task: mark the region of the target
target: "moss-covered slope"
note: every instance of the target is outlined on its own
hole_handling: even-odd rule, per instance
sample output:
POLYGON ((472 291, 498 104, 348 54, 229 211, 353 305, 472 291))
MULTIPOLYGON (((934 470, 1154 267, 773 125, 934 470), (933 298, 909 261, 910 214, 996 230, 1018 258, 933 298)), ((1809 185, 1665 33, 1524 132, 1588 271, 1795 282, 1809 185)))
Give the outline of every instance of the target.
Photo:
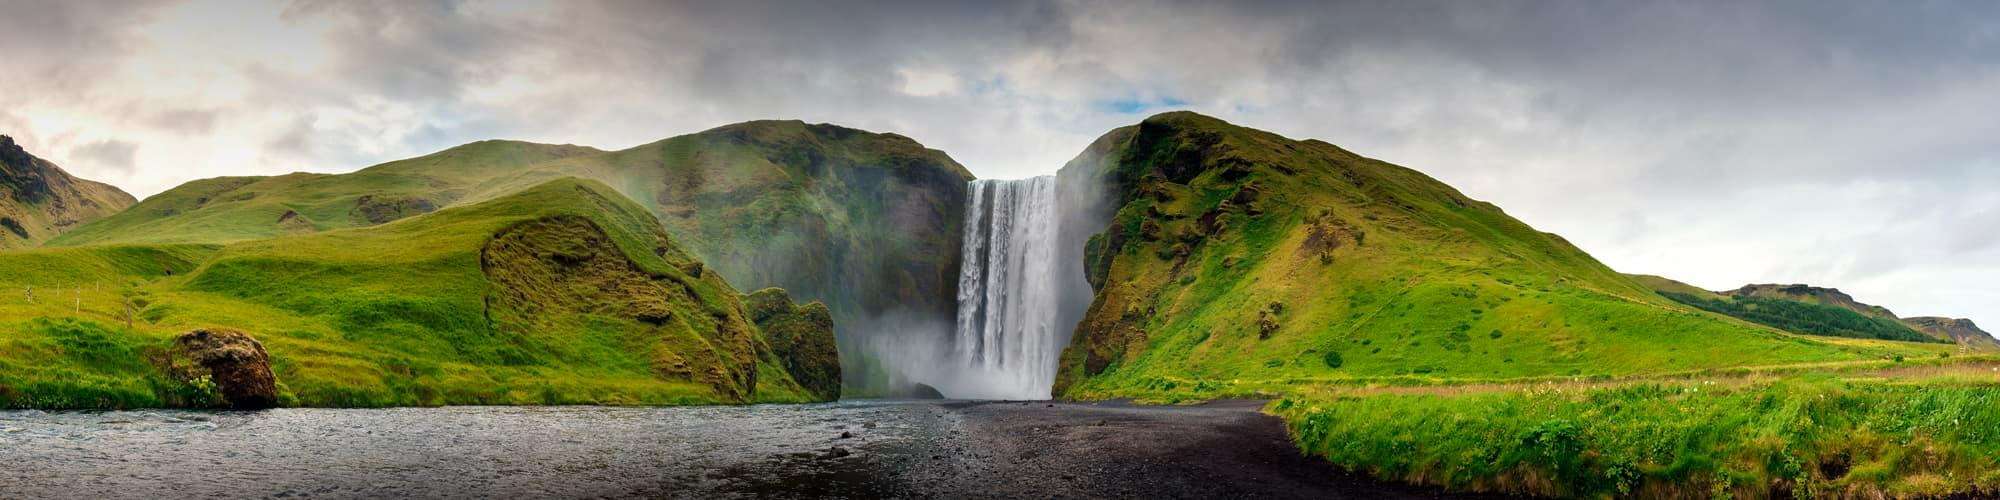
MULTIPOLYGON (((902 136, 796 121, 756 121, 725 126, 618 151, 507 141, 484 141, 340 175, 312 174, 208 179, 192 182, 148 199, 128 211, 58 238, 52 245, 168 243, 227 243, 376 225, 453 206, 495 199, 552 179, 575 176, 605 183, 660 217, 669 232, 726 279, 745 288, 782 287, 803 300, 825 301, 842 329, 868 335, 878 330, 876 318, 887 316, 949 324, 955 301, 963 192, 971 174, 945 154, 902 136)), ((881 374, 852 371, 851 380, 880 381, 881 374)), ((861 359, 853 367, 873 366, 861 359)))
POLYGON ((37 157, 26 151, 7 136, 0 134, 0 250, 33 246, 82 225, 108 216, 134 204, 136 200, 130 195, 110 185, 74 177, 52 163, 37 157))
POLYGON ((949 324, 955 301, 965 185, 973 176, 949 156, 902 136, 796 121, 756 121, 730 125, 610 153, 546 163, 489 183, 485 189, 503 191, 548 177, 577 174, 605 181, 653 210, 674 236, 731 282, 746 287, 782 287, 799 299, 825 302, 843 333, 850 384, 878 391, 885 373, 873 372, 860 338, 897 334, 884 328, 882 317, 949 324))
MULTIPOLYGON (((89 246, 0 253, 0 270, 54 265, 68 271, 26 275, 0 274, 0 286, 64 289, 33 303, 0 299, 0 405, 50 407, 157 406, 185 388, 163 375, 152 358, 178 332, 213 326, 252 333, 268 349, 281 394, 287 403, 316 406, 587 403, 667 404, 813 401, 831 399, 815 389, 838 382, 838 368, 796 371, 752 317, 735 289, 674 243, 650 213, 598 182, 561 178, 508 195, 381 225, 209 246, 89 246), (126 327, 126 299, 132 304, 132 326, 126 327)), ((783 328, 785 345, 832 343, 832 330, 810 323, 783 328)))
POLYGON ((1942 348, 1882 342, 1824 341, 1795 336, 1684 307, 1607 268, 1559 237, 1543 233, 1414 170, 1368 159, 1319 140, 1294 140, 1191 113, 1168 113, 1111 133, 1067 166, 1063 178, 1101 180, 1113 215, 1088 245, 1089 275, 1099 294, 1065 352, 1057 393, 1074 397, 1132 396, 1174 391, 1241 391, 1300 381, 1404 376, 1491 379, 1577 374, 1626 374, 1732 366, 1857 359, 1905 350, 1928 352, 1942 348))

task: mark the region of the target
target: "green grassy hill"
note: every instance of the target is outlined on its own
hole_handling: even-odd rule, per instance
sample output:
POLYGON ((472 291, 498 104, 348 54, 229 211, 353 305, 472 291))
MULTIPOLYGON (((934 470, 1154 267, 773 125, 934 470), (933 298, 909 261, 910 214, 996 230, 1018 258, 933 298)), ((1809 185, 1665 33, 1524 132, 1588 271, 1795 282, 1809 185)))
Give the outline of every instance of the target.
POLYGON ((353 173, 339 175, 299 173, 270 177, 224 177, 193 181, 147 199, 126 211, 65 234, 47 244, 54 246, 118 243, 225 243, 374 225, 434 211, 462 200, 481 182, 533 164, 566 157, 602 153, 586 147, 505 141, 481 141, 420 157, 372 166, 353 173))
POLYGON ((832 331, 810 321, 784 327, 781 350, 755 320, 734 288, 674 243, 649 212, 598 182, 560 178, 511 194, 379 225, 221 244, 95 245, 0 253, 0 269, 21 270, 0 275, 0 290, 23 290, 0 301, 0 405, 26 407, 160 406, 186 388, 162 373, 158 357, 173 335, 196 328, 221 327, 252 332, 268 349, 284 401, 311 406, 563 403, 664 404, 809 401, 831 399, 824 389, 839 370, 810 346, 831 345, 832 331), (24 292, 30 285, 39 290, 32 304, 24 292))
MULTIPOLYGON (((127 211, 59 237, 49 245, 190 243, 219 244, 377 225, 449 207, 491 200, 552 179, 578 176, 607 184, 662 219, 668 232, 730 282, 747 288, 782 287, 803 301, 824 301, 844 332, 895 334, 876 324, 879 317, 918 318, 948 325, 955 303, 963 192, 971 174, 948 156, 903 136, 795 121, 756 121, 725 126, 619 151, 507 141, 482 141, 415 158, 382 164, 347 174, 294 174, 272 177, 232 177, 195 181, 153 197, 127 211)), ((872 387, 887 375, 871 371, 864 345, 850 344, 849 382, 872 387)))
POLYGON ((880 392, 887 374, 874 370, 868 339, 925 332, 902 332, 885 323, 919 320, 949 325, 955 308, 965 186, 974 177, 945 153, 927 148, 906 137, 796 121, 756 121, 730 125, 610 153, 548 162, 487 183, 483 190, 502 191, 555 176, 580 175, 605 181, 657 213, 670 232, 731 282, 748 287, 782 287, 801 299, 826 302, 843 334, 842 351, 848 353, 848 384, 863 393, 880 392))
POLYGON ((0 250, 31 247, 77 227, 120 211, 136 202, 132 196, 110 185, 73 177, 54 164, 28 153, 8 136, 0 135, 0 250))
POLYGON ((1735 366, 1852 360, 1943 352, 1947 345, 1871 341, 1819 340, 1759 327, 1678 304, 1611 270, 1556 235, 1543 233, 1414 170, 1366 158, 1318 140, 1298 141, 1185 112, 1159 115, 1107 135, 1064 169, 1065 179, 1100 179, 1113 203, 1108 228, 1089 241, 1091 281, 1100 291, 1065 353, 1057 394, 1086 398, 1182 394, 1241 394, 1289 383, 1377 379, 1492 379, 1671 372, 1735 366))

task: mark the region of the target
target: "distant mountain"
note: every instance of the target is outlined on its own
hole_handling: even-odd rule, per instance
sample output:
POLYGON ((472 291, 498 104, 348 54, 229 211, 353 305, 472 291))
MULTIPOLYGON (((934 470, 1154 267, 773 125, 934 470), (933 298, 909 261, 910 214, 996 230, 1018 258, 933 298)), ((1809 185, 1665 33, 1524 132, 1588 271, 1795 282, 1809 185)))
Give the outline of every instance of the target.
POLYGON ((1632 275, 1633 279, 1652 288, 1664 296, 1702 309, 1801 334, 1913 341, 1931 341, 1955 343, 1969 350, 2000 351, 2000 343, 1967 320, 1943 318, 1900 318, 1885 307, 1864 303, 1837 289, 1798 284, 1751 284, 1732 290, 1713 292, 1658 276, 1632 275))
POLYGON ((1988 332, 1982 330, 1969 320, 1937 317, 1914 317, 1902 319, 1903 322, 1925 333, 1941 338, 1948 338, 1970 349, 1986 351, 2000 351, 2000 341, 1988 332))
POLYGON ((1848 310, 1873 318, 1895 319, 1896 315, 1888 309, 1878 306, 1866 304, 1856 301, 1853 297, 1837 289, 1816 287, 1800 284, 1783 285, 1779 284, 1752 284, 1730 291, 1716 292, 1727 297, 1751 297, 1779 299, 1837 307, 1848 310))
POLYGON ((1578 374, 1620 374, 1872 357, 1848 345, 1795 336, 1698 311, 1660 296, 1594 259, 1556 235, 1541 232, 1420 172, 1367 158, 1318 140, 1295 140, 1187 112, 1161 114, 1104 135, 1061 171, 1063 187, 1101 185, 1105 205, 1084 248, 1089 280, 1098 293, 1064 354, 1057 394, 1079 397, 1127 397, 1193 386, 1225 390, 1234 383, 1431 375, 1459 378, 1500 378, 1578 374))
POLYGON ((136 200, 130 195, 110 185, 74 177, 54 164, 27 152, 9 136, 0 135, 0 249, 16 248, 33 246, 86 223, 108 216, 134 204, 136 200))

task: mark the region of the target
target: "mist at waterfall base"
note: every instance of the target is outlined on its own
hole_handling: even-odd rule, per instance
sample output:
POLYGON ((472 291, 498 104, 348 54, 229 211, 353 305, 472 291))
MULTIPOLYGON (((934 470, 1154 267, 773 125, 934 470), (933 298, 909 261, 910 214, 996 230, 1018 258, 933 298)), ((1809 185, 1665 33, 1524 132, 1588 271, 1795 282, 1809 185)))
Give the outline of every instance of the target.
POLYGON ((1049 400, 1062 353, 1093 295, 1083 271, 1083 248, 1090 219, 1076 210, 1091 203, 1064 203, 1077 196, 1064 194, 1055 175, 1017 180, 979 180, 970 182, 967 190, 956 316, 949 324, 923 315, 891 315, 871 321, 875 328, 897 331, 902 334, 871 336, 864 348, 888 366, 894 378, 930 386, 952 399, 1049 400))

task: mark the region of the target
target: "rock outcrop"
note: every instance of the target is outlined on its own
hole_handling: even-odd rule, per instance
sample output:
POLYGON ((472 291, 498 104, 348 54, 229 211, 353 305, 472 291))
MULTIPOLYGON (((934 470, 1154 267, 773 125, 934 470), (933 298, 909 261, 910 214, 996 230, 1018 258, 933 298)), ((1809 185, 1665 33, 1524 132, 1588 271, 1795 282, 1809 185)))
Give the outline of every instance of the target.
POLYGON ((223 405, 237 409, 262 409, 278 406, 278 398, 275 377, 271 368, 268 355, 261 343, 247 333, 226 329, 212 328, 192 330, 176 337, 171 350, 172 360, 169 369, 172 376, 184 382, 192 382, 205 378, 212 384, 223 405))
POLYGON ((0 135, 0 249, 33 246, 79 226, 116 213, 136 203, 132 196, 110 185, 74 177, 52 163, 28 153, 9 136, 0 135))
POLYGON ((1938 317, 1914 317, 1902 319, 1902 322, 1921 332, 1943 339, 1949 339, 1970 350, 1989 351, 2000 351, 2000 341, 1988 332, 1983 331, 1970 320, 1938 317))
POLYGON ((759 328, 779 362, 802 387, 821 400, 837 400, 842 390, 841 369, 832 316, 828 308, 822 303, 795 304, 784 289, 766 288, 745 296, 744 303, 746 311, 759 328))

